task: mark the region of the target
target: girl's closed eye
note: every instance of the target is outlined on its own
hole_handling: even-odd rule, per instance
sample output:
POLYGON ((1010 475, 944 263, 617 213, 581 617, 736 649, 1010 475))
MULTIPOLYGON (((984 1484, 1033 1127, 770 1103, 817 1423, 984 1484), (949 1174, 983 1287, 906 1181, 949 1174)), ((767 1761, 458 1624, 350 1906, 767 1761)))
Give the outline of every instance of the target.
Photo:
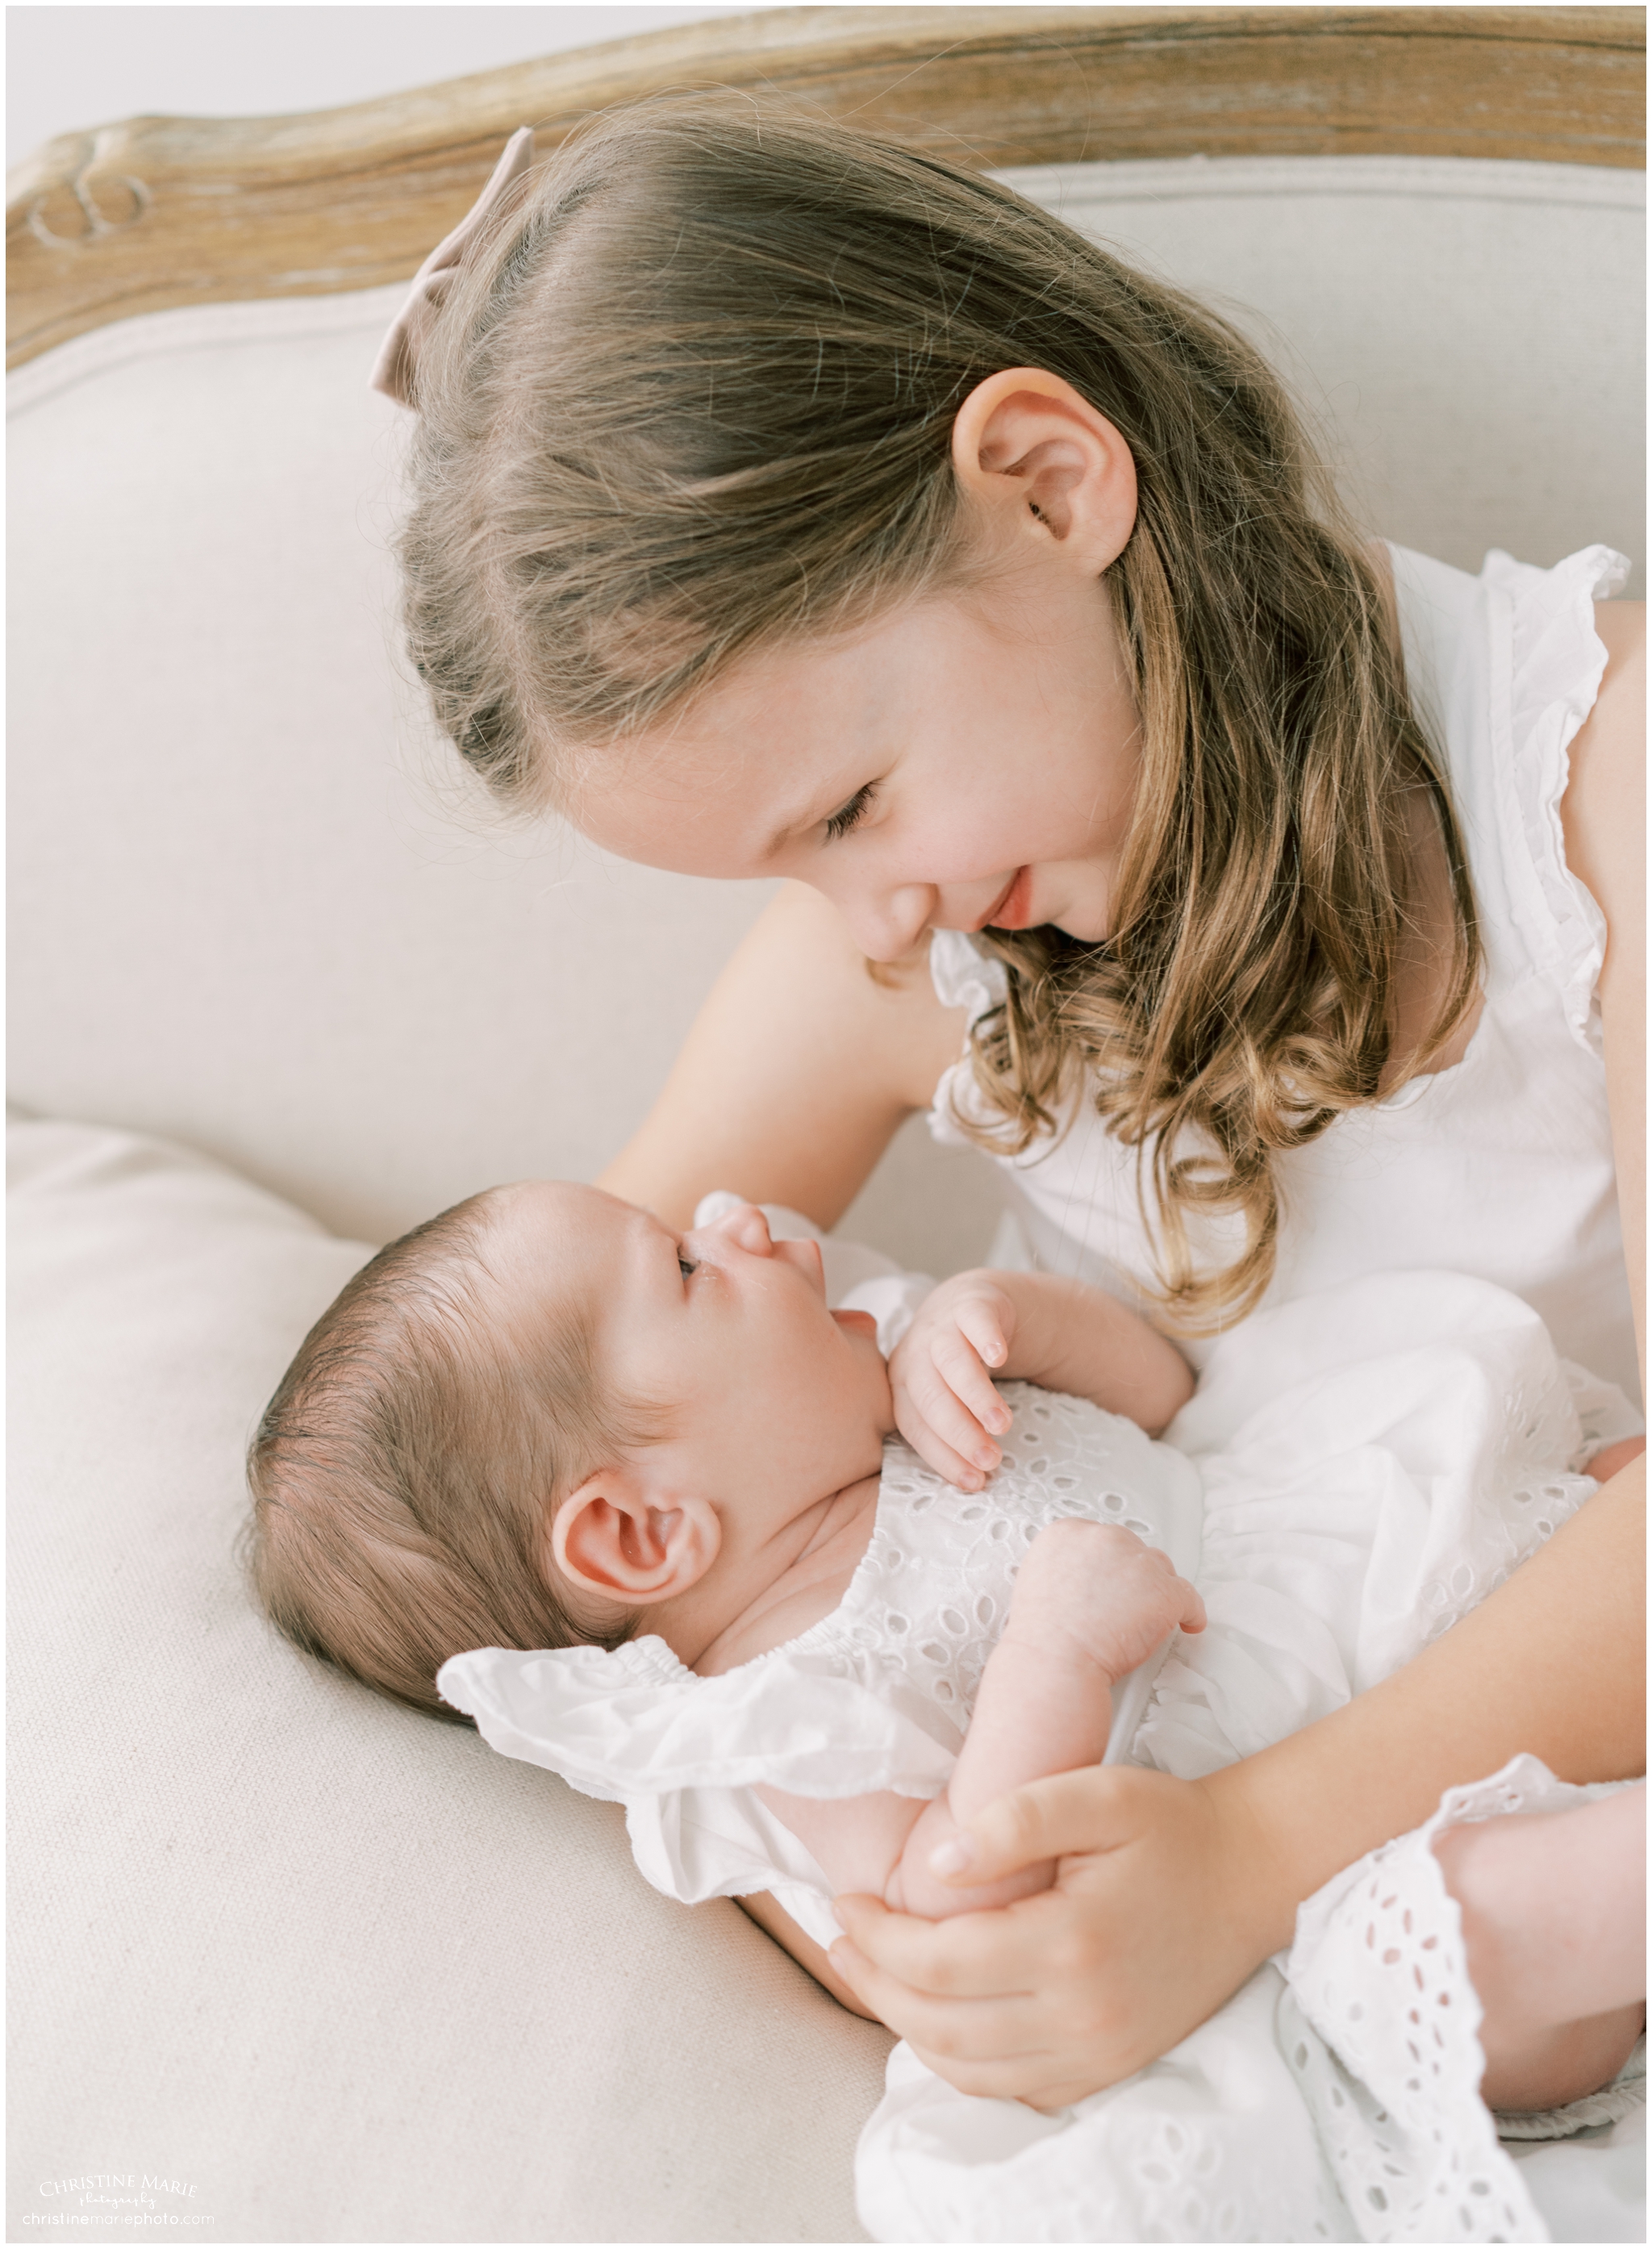
POLYGON ((828 818, 824 824, 828 840, 837 841, 852 830, 860 822, 874 798, 876 784, 867 784, 858 790, 841 808, 828 818))

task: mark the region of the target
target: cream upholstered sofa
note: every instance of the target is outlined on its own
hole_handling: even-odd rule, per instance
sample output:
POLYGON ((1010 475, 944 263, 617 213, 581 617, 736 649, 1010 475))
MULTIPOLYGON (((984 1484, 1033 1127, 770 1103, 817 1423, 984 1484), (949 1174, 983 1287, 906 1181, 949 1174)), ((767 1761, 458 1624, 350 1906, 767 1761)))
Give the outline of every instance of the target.
MULTIPOLYGON (((977 54, 1007 124, 992 143, 938 64, 934 111, 891 120, 985 150, 1027 191, 1241 311, 1320 417, 1374 528, 1472 568, 1493 542, 1542 562, 1598 537, 1639 554, 1642 182, 1585 92, 1557 126, 1568 10, 1519 12, 1550 27, 1549 138, 1450 138, 1451 115, 1490 113, 1447 86, 1439 126, 1404 75, 1370 96, 1371 41, 1288 75, 1278 58, 1322 11, 1270 17, 1277 51, 1152 54, 1141 10, 868 10, 718 24, 701 52, 677 34, 358 113, 357 152, 380 137, 380 231, 403 230, 375 266, 272 246, 254 272, 235 204, 273 145, 120 128, 45 152, 13 199, 24 334, 11 388, 11 1267, 12 2020, 10 2235, 126 2240, 151 2226, 233 2240, 855 2239, 849 2162, 890 2040, 836 2007, 730 1904, 685 1915, 635 1875, 617 1812, 335 1678, 278 1642, 249 1606, 233 1562, 245 1439, 298 1338, 374 1243, 492 1180, 595 1173, 641 1118, 699 1002, 762 898, 618 865, 561 834, 503 829, 432 740, 396 652, 389 548, 403 428, 364 380, 403 273, 470 198, 509 124, 704 70, 892 120, 926 53, 977 54), (227 281, 186 242, 169 278, 142 265, 143 234, 189 192, 202 238, 219 194, 227 281)), ((982 1255, 995 1217, 987 1167, 906 1129, 843 1227, 936 1272, 982 1255)), ((1425 10, 1447 78, 1497 42, 1425 10)), ((1587 69, 1634 44, 1628 10, 1587 10, 1587 69)), ((301 186, 306 141, 293 120, 283 158, 301 186)))

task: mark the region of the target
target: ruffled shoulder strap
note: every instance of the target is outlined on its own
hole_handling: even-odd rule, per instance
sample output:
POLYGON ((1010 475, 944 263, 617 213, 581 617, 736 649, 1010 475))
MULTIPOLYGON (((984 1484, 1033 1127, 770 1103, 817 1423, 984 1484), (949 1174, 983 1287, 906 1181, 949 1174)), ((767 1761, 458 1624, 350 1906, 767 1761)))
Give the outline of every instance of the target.
MULTIPOLYGON (((1008 973, 1002 962, 981 952, 968 932, 939 929, 932 933, 929 958, 931 980, 942 1006, 966 1009, 967 1028, 1004 1002, 1008 994, 1008 973)), ((960 1118, 976 1125, 990 1125, 994 1120, 978 1090, 966 1044, 966 1053, 943 1073, 937 1084, 927 1121, 932 1137, 943 1145, 964 1146, 973 1144, 958 1124, 960 1118)))
POLYGON ((1559 994, 1569 1034, 1593 1052, 1599 1048, 1592 1003, 1604 953, 1605 925, 1594 901, 1566 864, 1559 808, 1569 780, 1569 746, 1594 705, 1607 657, 1594 628, 1593 602, 1618 591, 1628 567, 1621 554, 1596 544, 1545 570, 1492 550, 1477 577, 1394 546, 1390 549, 1412 700, 1443 753, 1469 853, 1492 980, 1515 985, 1533 973, 1559 994))
POLYGON ((1535 894, 1542 902, 1551 971, 1564 989, 1567 1017, 1575 1035, 1591 1045, 1591 1006, 1604 954, 1606 926, 1595 900, 1566 864, 1559 809, 1570 778, 1570 744, 1593 707, 1607 664, 1607 651, 1595 629, 1593 604, 1619 592, 1628 573, 1625 557, 1600 544, 1574 554, 1548 571, 1521 564, 1499 550, 1487 554, 1482 576, 1509 600, 1507 705, 1492 707, 1499 751, 1508 758, 1518 810, 1518 839, 1535 894))
POLYGON ((935 930, 932 935, 929 959, 931 979, 938 998, 944 1007, 965 1007, 971 1024, 1004 1001, 1008 987, 1004 963, 981 952, 967 932, 953 930, 935 930))
POLYGON ((687 1790, 748 1788, 761 1783, 807 1798, 841 1799, 884 1790, 926 1799, 944 1789, 961 1744, 961 1732, 928 1697, 897 1679, 874 1679, 871 1657, 856 1659, 820 1628, 726 1674, 702 1679, 684 1666, 663 1640, 649 1634, 609 1651, 586 1647, 534 1652, 486 1647, 455 1657, 443 1666, 436 1682, 444 1700, 473 1717, 491 1747, 556 1772, 585 1794, 629 1804, 687 1790))

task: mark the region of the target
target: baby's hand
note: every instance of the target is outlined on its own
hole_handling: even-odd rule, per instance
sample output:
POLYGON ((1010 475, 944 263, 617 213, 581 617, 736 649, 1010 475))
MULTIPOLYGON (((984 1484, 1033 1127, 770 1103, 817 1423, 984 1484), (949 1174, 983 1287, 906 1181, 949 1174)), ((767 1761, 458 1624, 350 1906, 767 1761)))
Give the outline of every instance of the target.
POLYGON ((960 1273, 935 1289, 921 1304, 911 1327, 891 1357, 889 1369, 897 1423, 903 1436, 926 1463, 961 1489, 979 1489, 1002 1457, 993 1434, 1007 1432, 1014 1417, 995 1388, 990 1370, 1005 1365, 1015 1338, 1017 1313, 1010 1298, 987 1271, 960 1273))
POLYGON ((1121 1526, 1067 1517, 1045 1526, 1018 1570, 1004 1639, 1020 1640, 1051 1657, 1087 1660, 1115 1682, 1139 1665, 1176 1628, 1193 1634, 1205 1629, 1205 1606, 1197 1590, 1177 1574, 1167 1556, 1121 1526))

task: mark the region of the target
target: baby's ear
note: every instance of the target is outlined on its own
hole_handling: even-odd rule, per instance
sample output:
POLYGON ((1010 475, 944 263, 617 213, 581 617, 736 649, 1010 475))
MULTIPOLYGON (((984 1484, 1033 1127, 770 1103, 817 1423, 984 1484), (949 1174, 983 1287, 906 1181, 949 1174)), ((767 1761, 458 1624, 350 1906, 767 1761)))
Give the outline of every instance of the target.
POLYGON ((706 1575, 720 1549, 721 1523, 713 1507, 700 1498, 657 1493, 635 1468, 623 1467, 596 1472, 561 1502, 552 1523, 552 1553, 557 1569, 567 1580, 605 1599, 632 1606, 655 1603, 683 1594, 706 1575))

